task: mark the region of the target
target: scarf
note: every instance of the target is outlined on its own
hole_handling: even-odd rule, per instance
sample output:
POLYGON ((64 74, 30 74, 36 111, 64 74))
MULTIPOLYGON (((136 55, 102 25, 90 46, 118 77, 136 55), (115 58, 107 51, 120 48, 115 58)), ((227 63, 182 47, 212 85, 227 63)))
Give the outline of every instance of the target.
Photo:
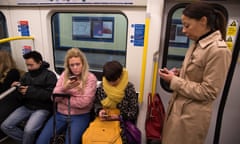
POLYGON ((110 108, 116 108, 117 104, 121 102, 125 94, 125 89, 128 83, 128 71, 127 73, 126 69, 123 69, 122 75, 121 75, 119 83, 115 86, 111 86, 108 82, 104 76, 103 79, 103 88, 107 96, 106 98, 101 101, 101 102, 103 106, 103 107, 110 108))

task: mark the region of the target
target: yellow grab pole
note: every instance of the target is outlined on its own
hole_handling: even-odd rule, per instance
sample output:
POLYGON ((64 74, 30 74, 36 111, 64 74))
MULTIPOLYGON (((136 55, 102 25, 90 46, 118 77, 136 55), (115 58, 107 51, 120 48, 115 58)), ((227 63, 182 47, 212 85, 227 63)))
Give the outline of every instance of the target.
POLYGON ((1 39, 0 40, 0 44, 3 43, 15 40, 29 39, 32 39, 33 41, 34 37, 30 36, 15 36, 17 37, 12 37, 1 39))
POLYGON ((146 14, 145 23, 144 38, 144 46, 142 58, 142 68, 141 73, 142 71, 141 75, 140 88, 139 99, 139 103, 142 103, 143 99, 144 89, 145 77, 146 65, 147 57, 148 43, 148 39, 150 20, 150 13, 148 13, 146 14))
POLYGON ((153 73, 152 80, 152 89, 151 94, 152 92, 152 99, 156 90, 156 83, 157 79, 158 67, 158 61, 159 51, 156 52, 155 51, 153 59, 154 63, 153 73))

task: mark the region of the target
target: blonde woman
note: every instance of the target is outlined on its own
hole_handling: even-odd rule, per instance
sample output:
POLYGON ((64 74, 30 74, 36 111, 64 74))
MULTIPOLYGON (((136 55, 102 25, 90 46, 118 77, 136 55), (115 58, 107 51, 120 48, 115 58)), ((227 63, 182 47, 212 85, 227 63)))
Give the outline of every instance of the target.
MULTIPOLYGON (((11 87, 11 84, 15 81, 19 81, 20 75, 20 74, 16 66, 15 62, 9 52, 4 50, 0 50, 0 94, 2 93, 11 87)), ((10 113, 18 106, 18 103, 16 97, 12 96, 7 96, 9 97, 6 97, 0 101, 0 111, 1 115, 0 116, 0 124, 2 123, 9 114, 10 113)), ((1 139, 6 136, 5 135, 1 130, 0 133, 0 139, 1 139)))
POLYGON ((16 69, 16 64, 9 52, 4 50, 1 50, 0 53, 0 93, 1 93, 10 88, 12 83, 15 81, 19 81, 20 75, 20 74, 17 68, 16 69))
MULTIPOLYGON (((94 74, 90 73, 88 63, 86 58, 84 54, 77 48, 73 48, 68 50, 66 55, 64 64, 65 70, 61 75, 58 81, 54 90, 54 93, 66 93, 71 95, 70 101, 71 115, 71 140, 72 144, 78 144, 81 142, 81 138, 82 134, 88 126, 90 121, 90 110, 92 109, 93 103, 95 96, 97 80, 94 74)), ((66 131, 68 110, 68 98, 57 97, 56 101, 58 105, 56 116, 56 125, 57 133, 61 133, 64 131, 66 131)), ((37 144, 45 144, 49 143, 50 139, 53 135, 53 117, 51 117, 37 140, 37 144)), ((68 133, 66 132, 66 139, 65 143, 68 143, 68 133)))

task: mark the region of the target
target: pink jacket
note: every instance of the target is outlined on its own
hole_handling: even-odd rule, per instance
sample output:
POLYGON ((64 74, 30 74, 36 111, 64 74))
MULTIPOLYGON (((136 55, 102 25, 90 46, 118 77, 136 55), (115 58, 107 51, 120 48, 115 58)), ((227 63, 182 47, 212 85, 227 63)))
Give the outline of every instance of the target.
MULTIPOLYGON (((75 88, 63 91, 63 83, 65 72, 63 72, 60 76, 55 88, 54 89, 53 93, 66 93, 71 94, 70 102, 71 108, 71 115, 75 115, 87 113, 89 112, 93 105, 93 101, 94 101, 97 84, 97 80, 94 74, 93 74, 89 72, 88 77, 84 90, 84 92, 80 92, 77 88, 76 90, 75 88)), ((57 111, 63 114, 68 114, 68 99, 66 98, 61 98, 59 97, 55 99, 58 104, 58 109, 57 111)))

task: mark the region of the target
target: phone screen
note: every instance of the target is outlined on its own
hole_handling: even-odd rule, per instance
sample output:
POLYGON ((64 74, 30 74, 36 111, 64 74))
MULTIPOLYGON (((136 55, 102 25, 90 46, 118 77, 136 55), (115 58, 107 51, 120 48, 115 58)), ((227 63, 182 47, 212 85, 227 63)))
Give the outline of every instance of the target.
POLYGON ((75 76, 70 76, 69 79, 72 80, 77 80, 77 77, 75 76))

